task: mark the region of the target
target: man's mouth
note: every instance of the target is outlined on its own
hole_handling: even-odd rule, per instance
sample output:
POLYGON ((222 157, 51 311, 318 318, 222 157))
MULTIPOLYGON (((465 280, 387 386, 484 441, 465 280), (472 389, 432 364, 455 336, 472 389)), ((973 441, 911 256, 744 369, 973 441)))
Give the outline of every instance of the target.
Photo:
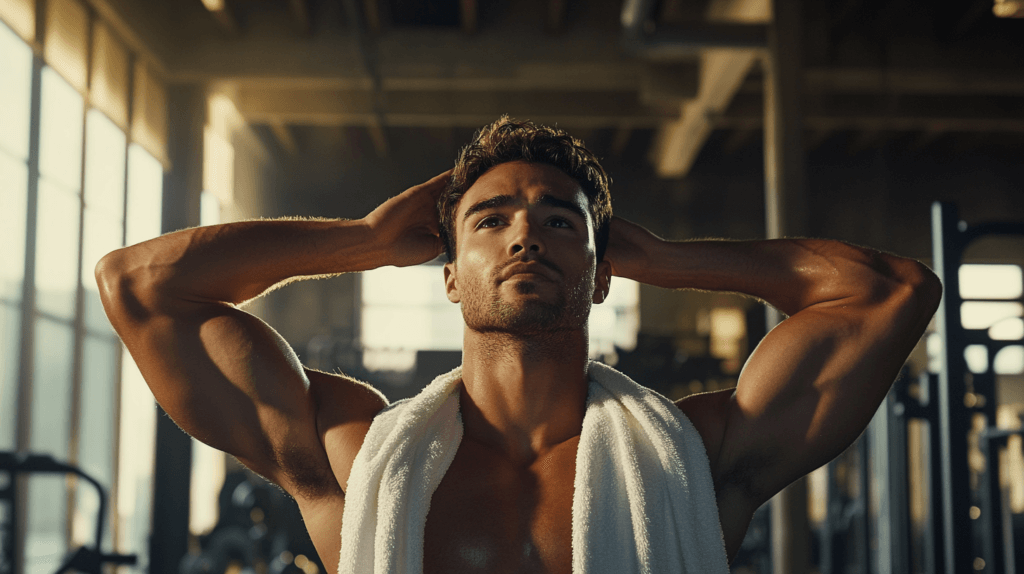
POLYGON ((541 260, 531 262, 519 262, 513 263, 504 268, 500 274, 501 280, 506 281, 516 276, 540 278, 554 281, 560 273, 556 266, 549 262, 541 260))

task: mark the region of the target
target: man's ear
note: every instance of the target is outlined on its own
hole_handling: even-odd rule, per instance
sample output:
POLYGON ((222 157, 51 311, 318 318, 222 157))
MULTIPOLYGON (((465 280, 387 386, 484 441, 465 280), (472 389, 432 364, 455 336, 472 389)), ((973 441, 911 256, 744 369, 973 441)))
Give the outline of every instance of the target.
POLYGON ((446 294, 448 299, 453 303, 460 303, 460 296, 458 292, 458 288, 456 282, 455 262, 444 263, 444 277, 446 294))
POLYGON ((595 279, 595 289, 593 295, 593 304, 600 304, 607 298, 610 286, 611 276, 611 264, 607 260, 603 260, 597 264, 595 279))

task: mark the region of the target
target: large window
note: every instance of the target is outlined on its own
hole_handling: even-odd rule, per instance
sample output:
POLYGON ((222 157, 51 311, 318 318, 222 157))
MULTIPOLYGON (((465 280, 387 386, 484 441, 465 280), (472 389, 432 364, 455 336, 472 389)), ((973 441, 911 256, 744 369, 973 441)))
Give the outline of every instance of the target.
POLYGON ((14 449, 17 402, 17 378, 18 374, 21 303, 23 285, 27 209, 29 121, 31 98, 32 52, 29 46, 7 27, 0 23, 0 93, 0 207, 0 262, 0 450, 14 449))
MULTIPOLYGON (((959 269, 960 294, 965 299, 961 308, 961 324, 966 329, 987 330, 988 337, 995 341, 1017 341, 1024 338, 1024 305, 1020 302, 1024 289, 1024 274, 1018 265, 992 265, 964 264, 959 269)), ((981 374, 991 370, 997 375, 1019 375, 1024 373, 1024 345, 1008 345, 1000 349, 993 357, 989 357, 988 348, 981 344, 972 344, 965 347, 965 359, 971 373, 981 374)))
MULTIPOLYGON (((361 274, 361 338, 364 366, 371 371, 407 371, 415 366, 416 350, 462 350, 464 324, 460 306, 451 303, 445 295, 442 266, 426 264, 407 268, 384 267, 361 274)), ((590 317, 590 355, 612 360, 616 349, 632 350, 635 346, 639 323, 639 283, 617 277, 612 280, 608 297, 603 304, 593 305, 590 317)))
MULTIPOLYGON (((134 95, 136 102, 162 102, 162 89, 137 61, 134 86, 129 84, 128 51, 114 34, 77 0, 49 0, 45 14, 35 15, 36 3, 16 1, 0 4, 0 240, 0 451, 26 451, 44 454, 77 465, 104 485, 110 500, 104 548, 140 554, 139 573, 147 568, 155 429, 155 403, 102 311, 93 271, 100 257, 114 249, 160 235, 163 169, 153 142, 159 142, 162 108, 138 104, 150 117, 129 118, 127 101, 134 95), (26 40, 36 18, 44 17, 45 40, 36 55, 26 40), (144 133, 148 149, 131 142, 129 134, 144 133)), ((99 500, 91 486, 57 475, 29 475, 24 530, 25 573, 52 574, 71 546, 92 545, 99 500)))

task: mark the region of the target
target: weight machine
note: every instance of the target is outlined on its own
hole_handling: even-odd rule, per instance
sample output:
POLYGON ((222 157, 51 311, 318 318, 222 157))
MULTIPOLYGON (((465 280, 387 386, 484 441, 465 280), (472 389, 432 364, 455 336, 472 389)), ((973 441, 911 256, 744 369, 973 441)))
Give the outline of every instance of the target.
POLYGON ((935 202, 931 213, 934 270, 944 285, 943 299, 936 314, 937 335, 941 341, 938 373, 921 372, 913 394, 907 372, 901 374, 867 430, 852 449, 829 464, 829 505, 819 538, 821 573, 838 574, 853 571, 878 574, 920 572, 931 574, 963 574, 972 572, 1007 574, 1024 573, 1024 516, 1010 514, 1000 486, 1000 451, 1007 448, 1010 436, 1021 436, 1023 431, 996 427, 996 379, 991 360, 985 373, 971 373, 964 354, 967 345, 983 345, 990 358, 1005 347, 1023 342, 991 340, 986 329, 965 329, 962 324, 959 271, 966 248, 983 237, 1012 236, 1024 238, 1024 223, 1000 222, 969 225, 959 219, 955 204, 935 202), (924 484, 914 485, 927 492, 927 518, 923 532, 913 533, 910 515, 910 481, 908 469, 908 438, 911 421, 923 422, 924 484), (858 498, 844 498, 836 483, 837 469, 856 451, 858 498), (973 439, 984 461, 984 469, 972 484, 969 454, 973 439), (973 422, 978 415, 984 418, 984 428, 977 432, 973 422), (868 508, 872 495, 877 514, 872 516, 868 508), (914 555, 915 538, 921 551, 914 555))
POLYGON ((0 503, 8 505, 7 520, 0 524, 0 574, 14 574, 14 529, 16 524, 15 503, 17 496, 17 475, 30 473, 71 474, 79 476, 96 488, 99 500, 95 533, 95 547, 82 546, 69 554, 55 573, 60 574, 69 571, 75 571, 87 574, 101 574, 102 564, 127 565, 135 565, 138 557, 133 554, 103 553, 101 547, 106 509, 106 494, 102 486, 93 478, 75 466, 59 462, 48 455, 38 454, 24 454, 9 452, 0 452, 0 472, 7 473, 7 485, 0 488, 0 503))

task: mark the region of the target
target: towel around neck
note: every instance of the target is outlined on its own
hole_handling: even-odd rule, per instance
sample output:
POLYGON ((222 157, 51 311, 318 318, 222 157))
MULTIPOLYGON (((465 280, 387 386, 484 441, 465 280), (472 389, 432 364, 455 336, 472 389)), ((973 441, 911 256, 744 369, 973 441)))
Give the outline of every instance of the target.
MULTIPOLYGON (((729 570, 708 458, 701 437, 686 416, 665 397, 642 386, 607 365, 591 361, 586 409, 577 453, 572 514, 573 573, 578 574, 683 573, 726 574, 729 570)), ((338 574, 419 574, 422 570, 424 533, 430 500, 458 450, 464 432, 458 399, 461 367, 437 378, 416 396, 391 403, 374 420, 353 465, 346 491, 338 574)))

